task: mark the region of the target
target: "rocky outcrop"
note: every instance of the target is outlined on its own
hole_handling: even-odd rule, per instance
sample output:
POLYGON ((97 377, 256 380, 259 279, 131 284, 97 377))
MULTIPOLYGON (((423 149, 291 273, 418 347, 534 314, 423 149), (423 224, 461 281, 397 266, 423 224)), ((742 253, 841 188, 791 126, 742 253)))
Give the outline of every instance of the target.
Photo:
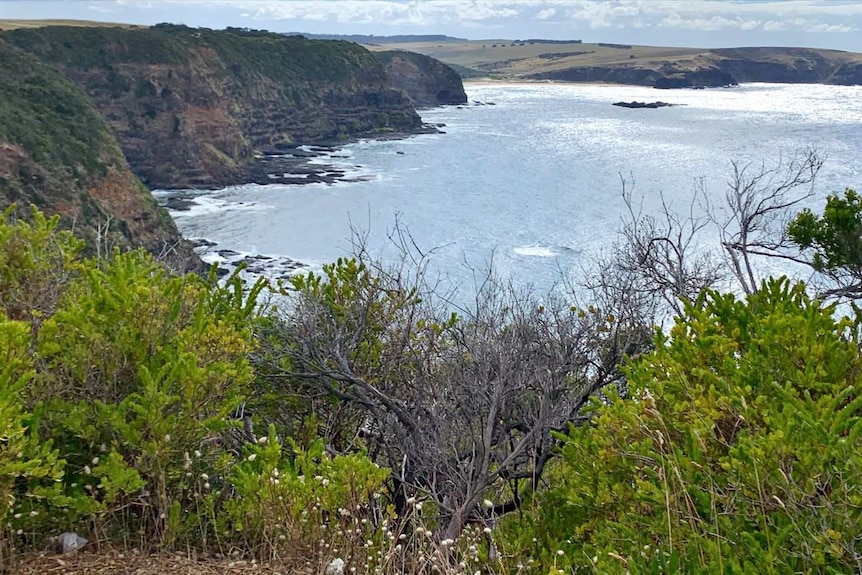
POLYGON ((831 78, 831 83, 839 85, 862 85, 862 62, 856 63, 846 63, 836 69, 831 78))
POLYGON ((646 86, 653 86, 663 75, 660 70, 631 66, 581 66, 528 75, 529 80, 545 80, 569 82, 590 82, 611 83, 646 86))
POLYGON ((718 49, 710 51, 715 58, 715 67, 732 75, 739 81, 744 82, 795 83, 829 83, 836 68, 840 66, 843 53, 838 51, 816 50, 800 48, 736 48, 734 49, 718 49))
POLYGON ((180 270, 199 269, 204 265, 193 253, 189 244, 183 241, 168 214, 156 205, 151 194, 132 173, 108 127, 80 88, 52 68, 0 40, 0 212, 15 203, 20 215, 27 217, 31 203, 47 214, 60 214, 62 226, 71 229, 85 240, 89 251, 142 246, 157 255, 163 256, 171 266, 180 270))
POLYGON ((734 76, 727 72, 722 70, 710 69, 704 69, 684 72, 680 72, 659 78, 655 83, 653 87, 657 89, 698 88, 723 87, 737 85, 738 83, 734 76))
POLYGON ((467 102, 467 97, 459 74, 449 66, 431 57, 412 52, 402 51, 375 52, 382 63, 386 72, 393 82, 411 101, 416 107, 427 107, 463 104, 467 102))
MULTIPOLYGON (((358 45, 346 42, 309 40, 302 37, 234 29, 219 31, 163 25, 145 29, 52 27, 4 32, 0 37, 59 69, 88 94, 119 143, 134 172, 151 188, 212 187, 241 183, 257 156, 304 143, 336 143, 362 136, 417 132, 425 129, 410 100, 393 85, 377 57, 358 45)), ((448 83, 437 92, 452 89, 448 83)))
POLYGON ((654 102, 641 102, 635 101, 629 102, 622 101, 611 104, 614 106, 635 109, 654 109, 666 107, 675 107, 675 104, 660 101, 654 102))

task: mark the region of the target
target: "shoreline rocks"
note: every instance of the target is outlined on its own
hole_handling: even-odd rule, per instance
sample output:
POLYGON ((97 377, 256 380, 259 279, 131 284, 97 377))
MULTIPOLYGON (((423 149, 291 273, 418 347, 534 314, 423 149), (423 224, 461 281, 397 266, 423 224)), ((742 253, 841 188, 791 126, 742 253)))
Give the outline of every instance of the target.
POLYGON ((636 101, 628 102, 621 101, 611 104, 614 106, 635 109, 639 109, 646 108, 653 109, 667 107, 674 107, 679 105, 660 101, 654 102, 640 102, 636 101))

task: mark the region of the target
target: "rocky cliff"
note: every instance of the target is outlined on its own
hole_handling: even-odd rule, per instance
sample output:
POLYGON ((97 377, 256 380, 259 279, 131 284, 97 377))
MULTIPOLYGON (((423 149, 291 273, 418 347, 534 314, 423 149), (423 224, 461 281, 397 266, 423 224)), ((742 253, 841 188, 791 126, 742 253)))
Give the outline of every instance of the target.
POLYGON ((150 193, 132 173, 108 127, 81 89, 52 68, 0 40, 0 212, 15 202, 21 215, 26 216, 32 203, 48 214, 60 214, 63 227, 71 228, 87 242, 89 250, 142 246, 155 253, 165 256, 174 267, 183 270, 199 268, 202 264, 182 239, 168 214, 156 205, 150 193))
POLYGON ((409 99, 391 82, 378 58, 359 45, 345 42, 308 40, 302 37, 235 29, 216 31, 161 24, 148 29, 52 27, 14 30, 0 34, 0 38, 52 65, 83 89, 90 97, 118 141, 133 171, 150 187, 214 187, 247 181, 256 156, 305 143, 334 143, 361 136, 418 132, 424 128, 409 99))
POLYGON ((402 91, 416 107, 428 107, 467 103, 467 98, 460 76, 452 68, 436 59, 418 53, 405 51, 383 51, 374 53, 382 63, 386 72, 396 87, 402 91))
POLYGON ((787 83, 816 83, 849 85, 862 84, 862 59, 856 54, 832 50, 796 48, 737 48, 711 50, 663 60, 631 57, 627 60, 599 65, 580 65, 527 75, 530 79, 578 82, 602 82, 654 86, 659 88, 714 87, 746 82, 787 83))
POLYGON ((778 48, 767 47, 759 48, 716 49, 711 51, 715 59, 715 67, 732 75, 740 82, 814 83, 849 85, 862 84, 862 63, 856 54, 841 51, 800 48, 778 48))

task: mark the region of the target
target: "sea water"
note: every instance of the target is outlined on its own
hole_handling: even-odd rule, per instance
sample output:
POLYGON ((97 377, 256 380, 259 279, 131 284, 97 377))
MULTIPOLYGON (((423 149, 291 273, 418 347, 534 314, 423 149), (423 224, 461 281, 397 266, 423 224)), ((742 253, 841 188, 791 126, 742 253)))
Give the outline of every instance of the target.
MULTIPOLYGON (((623 180, 646 213, 657 213, 662 197, 675 211, 688 212, 698 183, 717 202, 723 197, 731 176, 731 162, 771 167, 811 147, 827 158, 808 206, 822 208, 825 196, 862 183, 862 88, 818 85, 751 84, 723 89, 661 91, 627 86, 538 84, 467 84, 469 105, 424 110, 424 121, 444 125, 442 133, 398 140, 354 142, 328 159, 365 181, 332 184, 238 186, 194 195, 191 210, 172 213, 184 236, 206 239, 218 245, 203 250, 205 260, 222 261, 219 250, 290 258, 314 267, 352 253, 358 231, 370 253, 386 261, 401 257, 390 238, 396 223, 408 232, 420 251, 429 253, 432 273, 469 292, 476 276, 492 266, 497 274, 544 290, 564 279, 575 280, 616 240, 625 206, 622 196, 623 180), (677 106, 657 109, 627 109, 611 105, 619 100, 666 101, 677 106)), ((707 232, 700 241, 702 249, 716 249, 715 235, 707 232)), ((177 192, 156 192, 162 200, 177 192)))

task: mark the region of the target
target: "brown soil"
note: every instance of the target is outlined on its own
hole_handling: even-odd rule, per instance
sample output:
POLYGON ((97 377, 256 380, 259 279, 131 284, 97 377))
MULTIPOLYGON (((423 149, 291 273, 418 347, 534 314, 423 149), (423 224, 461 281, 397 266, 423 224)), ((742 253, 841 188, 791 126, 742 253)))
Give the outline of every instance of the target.
POLYGON ((33 556, 24 558, 18 569, 12 572, 22 575, 46 574, 55 575, 234 575, 252 574, 269 575, 288 574, 287 570, 276 566, 260 564, 245 560, 231 559, 203 558, 165 553, 152 555, 129 552, 106 552, 96 553, 83 551, 76 555, 59 555, 43 557, 33 556))

